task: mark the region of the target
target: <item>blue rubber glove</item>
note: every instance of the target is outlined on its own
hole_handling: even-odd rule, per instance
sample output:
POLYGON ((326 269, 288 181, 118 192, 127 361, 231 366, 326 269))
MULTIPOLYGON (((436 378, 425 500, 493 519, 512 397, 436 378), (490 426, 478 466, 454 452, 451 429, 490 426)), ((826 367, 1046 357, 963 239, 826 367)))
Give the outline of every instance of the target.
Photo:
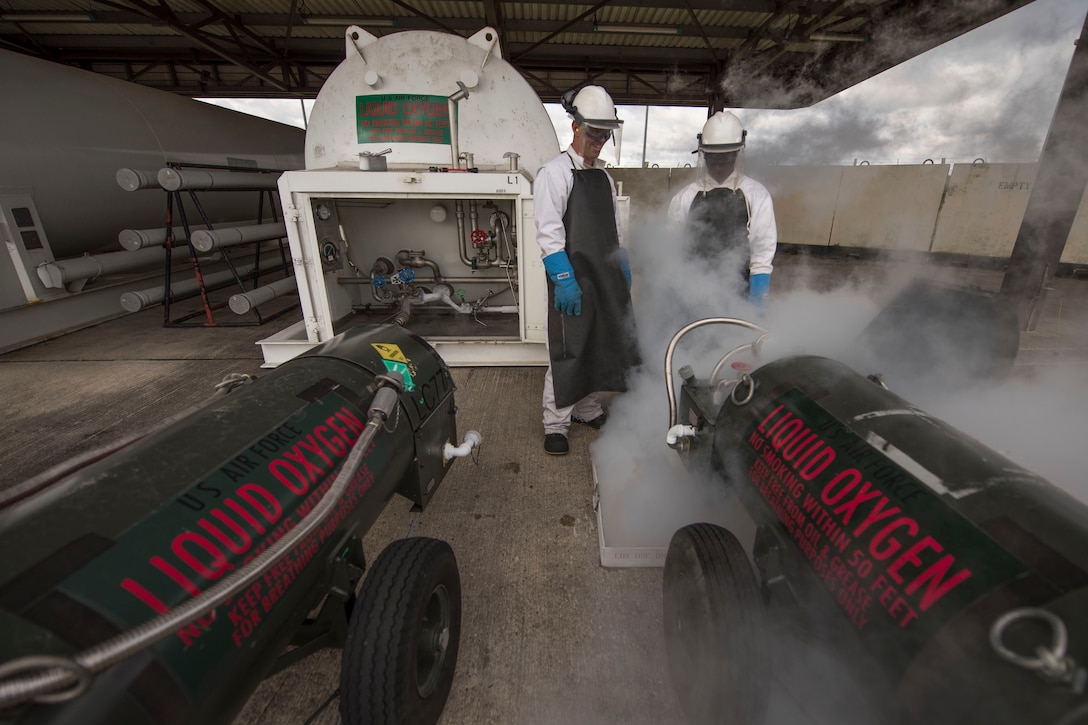
POLYGON ((761 309, 765 306, 767 298, 769 294, 770 274, 766 273, 754 274, 750 276, 749 285, 749 299, 756 307, 761 309))
POLYGON ((619 261, 629 290, 632 285, 632 278, 627 250, 621 247, 618 251, 619 261))
POLYGON ((567 315, 580 315, 582 291, 575 278, 573 268, 565 251, 559 251, 544 257, 543 261, 547 274, 554 284, 555 309, 567 315))

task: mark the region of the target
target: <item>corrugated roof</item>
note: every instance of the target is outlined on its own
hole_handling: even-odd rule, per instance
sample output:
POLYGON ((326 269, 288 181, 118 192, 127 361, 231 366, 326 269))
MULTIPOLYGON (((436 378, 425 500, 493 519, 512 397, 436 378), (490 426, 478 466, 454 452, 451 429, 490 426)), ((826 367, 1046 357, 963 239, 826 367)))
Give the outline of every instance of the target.
POLYGON ((182 94, 281 97, 313 97, 324 79, 343 59, 343 28, 355 23, 378 35, 414 29, 438 30, 467 36, 490 24, 499 32, 503 56, 520 70, 545 101, 555 101, 564 90, 592 80, 606 86, 619 103, 785 107, 809 105, 1031 1, 997 0, 985 3, 952 3, 940 0, 857 0, 834 2, 781 3, 774 0, 614 0, 598 3, 536 2, 517 0, 164 0, 123 9, 125 3, 94 0, 1 0, 0 5, 0 46, 182 94), (874 40, 894 34, 894 44, 874 40), (680 87, 669 79, 692 79, 680 87), (729 89, 719 81, 729 75, 729 89))

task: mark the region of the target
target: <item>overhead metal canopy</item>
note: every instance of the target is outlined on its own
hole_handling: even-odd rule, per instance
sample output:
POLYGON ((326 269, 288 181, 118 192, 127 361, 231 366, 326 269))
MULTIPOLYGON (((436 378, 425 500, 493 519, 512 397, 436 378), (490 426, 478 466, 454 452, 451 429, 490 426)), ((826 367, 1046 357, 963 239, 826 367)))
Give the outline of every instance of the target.
POLYGON ((0 0, 0 47, 187 96, 314 98, 325 79, 344 57, 344 29, 353 23, 378 36, 413 28, 469 35, 488 25, 499 31, 502 55, 520 71, 545 102, 556 102, 564 91, 591 81, 607 88, 618 104, 791 109, 811 105, 1032 1, 955 2, 948 0, 602 0, 596 4, 521 0, 0 0))

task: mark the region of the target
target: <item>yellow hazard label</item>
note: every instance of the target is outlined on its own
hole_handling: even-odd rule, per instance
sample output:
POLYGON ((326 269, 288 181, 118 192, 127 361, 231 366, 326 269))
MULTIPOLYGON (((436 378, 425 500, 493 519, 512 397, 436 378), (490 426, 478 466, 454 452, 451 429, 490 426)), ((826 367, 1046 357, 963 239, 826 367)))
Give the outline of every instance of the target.
POLYGON ((378 343, 371 344, 383 359, 408 364, 408 360, 398 345, 394 344, 378 343))

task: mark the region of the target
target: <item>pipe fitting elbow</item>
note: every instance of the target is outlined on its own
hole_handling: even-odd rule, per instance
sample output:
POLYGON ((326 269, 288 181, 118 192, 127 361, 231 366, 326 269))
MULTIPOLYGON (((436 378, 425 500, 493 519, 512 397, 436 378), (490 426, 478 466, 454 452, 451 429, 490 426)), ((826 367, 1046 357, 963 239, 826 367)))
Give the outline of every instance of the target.
POLYGON ((446 443, 443 448, 443 460, 448 461, 454 458, 459 458, 468 456, 471 452, 473 448, 478 448, 482 443, 482 437, 479 432, 474 430, 466 431, 462 444, 456 448, 450 443, 446 443))
POLYGON ((691 438, 696 435, 697 430, 694 426, 686 425, 675 425, 667 431, 666 442, 670 448, 677 448, 682 438, 691 438))
POLYGON ((442 284, 442 275, 439 266, 437 262, 427 257, 425 251, 407 250, 400 250, 396 256, 397 263, 403 266, 418 269, 424 267, 430 268, 436 284, 442 284))

